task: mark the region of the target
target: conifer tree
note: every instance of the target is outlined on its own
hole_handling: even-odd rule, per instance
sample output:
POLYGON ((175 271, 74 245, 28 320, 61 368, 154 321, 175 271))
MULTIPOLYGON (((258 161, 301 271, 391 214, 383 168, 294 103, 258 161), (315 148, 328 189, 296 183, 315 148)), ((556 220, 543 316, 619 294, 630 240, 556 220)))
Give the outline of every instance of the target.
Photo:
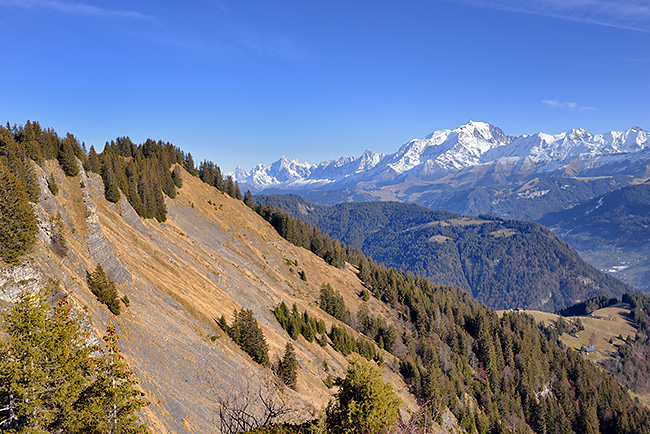
POLYGON ((58 194, 59 190, 58 186, 54 177, 54 173, 51 173, 47 180, 47 184, 48 188, 53 195, 55 196, 58 194))
POLYGON ((37 181, 32 167, 32 163, 25 148, 22 144, 15 141, 10 131, 0 127, 0 158, 17 179, 29 200, 36 202, 39 198, 40 194, 40 188, 37 181))
POLYGON ((101 172, 101 163, 99 159, 95 149, 93 145, 91 145, 87 158, 85 159, 85 163, 84 167, 86 171, 88 171, 100 174, 101 172))
POLYGON ((145 433, 146 427, 136 421, 135 413, 145 405, 132 377, 133 373, 123 360, 116 346, 117 339, 114 328, 108 327, 105 350, 87 344, 88 335, 81 332, 79 318, 73 315, 66 299, 60 301, 53 311, 48 304, 46 294, 24 291, 15 305, 5 313, 2 325, 7 340, 0 340, 0 432, 24 433, 145 433))
POLYGON ((79 321, 72 316, 66 300, 61 301, 50 318, 50 308, 44 295, 25 291, 15 305, 5 315, 3 326, 9 337, 0 350, 0 426, 2 430, 13 429, 19 432, 70 432, 75 419, 71 416, 73 406, 84 388, 90 350, 79 330, 79 321))
POLYGON ((79 171, 76 160, 76 152, 79 148, 79 144, 76 138, 71 133, 67 133, 66 138, 61 141, 59 149, 58 158, 60 164, 64 172, 68 176, 78 176, 79 171))
POLYGON ((191 175, 196 176, 198 175, 198 172, 195 166, 195 164, 192 156, 191 153, 188 153, 183 164, 184 167, 191 175))
POLYGON ((399 418, 400 401, 390 385, 383 381, 380 368, 373 362, 357 358, 352 361, 348 367, 345 378, 340 381, 340 387, 334 399, 328 406, 326 410, 327 423, 332 432, 336 434, 378 433, 383 432, 399 418))
POLYGON ((279 367, 279 374, 280 378, 284 384, 295 390, 297 381, 297 362, 295 353, 293 345, 288 341, 285 347, 285 352, 283 358, 280 362, 279 367))
POLYGON ((104 182, 105 198, 109 201, 115 203, 119 201, 120 197, 119 182, 116 174, 113 168, 112 162, 112 158, 109 154, 103 153, 101 175, 104 182))
POLYGON ((181 171, 177 165, 173 170, 171 175, 174 183, 177 188, 181 188, 183 183, 181 171))
POLYGON ((245 194, 244 193, 243 201, 248 207, 253 208, 254 208, 254 205, 251 192, 249 191, 251 190, 247 190, 245 194))
POLYGON ((102 357, 98 360, 95 371, 96 379, 84 392, 77 405, 77 413, 79 417, 78 425, 81 432, 121 434, 142 433, 148 432, 146 425, 138 422, 136 412, 148 404, 142 398, 143 394, 137 388, 138 383, 133 377, 134 373, 125 362, 117 346, 118 338, 114 326, 110 325, 107 329, 107 334, 103 338, 106 347, 101 349, 102 357))
POLYGON ((120 307, 119 300, 115 283, 106 275, 101 265, 98 263, 95 269, 92 273, 88 273, 88 284, 89 288, 101 303, 105 304, 114 315, 120 315, 120 307))
POLYGON ((6 165, 0 159, 0 258, 6 262, 11 263, 17 262, 20 256, 26 253, 31 247, 34 242, 37 229, 34 213, 22 186, 6 165))
POLYGON ((254 361, 264 366, 269 366, 268 345, 262 331, 257 322, 251 310, 242 308, 240 311, 235 310, 234 314, 233 323, 228 329, 229 336, 246 352, 252 357, 254 361))

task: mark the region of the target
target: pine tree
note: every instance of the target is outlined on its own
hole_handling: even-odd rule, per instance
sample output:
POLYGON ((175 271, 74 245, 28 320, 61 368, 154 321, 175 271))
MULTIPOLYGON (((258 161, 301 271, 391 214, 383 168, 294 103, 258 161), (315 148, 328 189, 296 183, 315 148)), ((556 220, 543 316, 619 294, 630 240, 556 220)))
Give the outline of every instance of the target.
POLYGON ((245 194, 244 195, 243 201, 248 207, 253 208, 254 208, 254 204, 250 190, 247 190, 245 194))
POLYGON ((279 364, 279 375, 282 382, 291 388, 295 390, 297 385, 297 362, 295 353, 293 345, 288 341, 285 347, 285 352, 283 358, 279 364))
POLYGON ((373 362, 356 357, 349 365, 345 378, 340 381, 340 387, 333 401, 331 401, 326 410, 327 424, 334 434, 343 433, 347 434, 376 433, 383 432, 399 418, 400 401, 390 385, 383 381, 380 368, 373 362))
POLYGON ((120 199, 119 181, 118 180, 117 175, 113 169, 112 158, 110 155, 105 153, 103 156, 102 161, 101 175, 104 183, 105 194, 105 198, 110 202, 117 203, 120 199))
POLYGON ((25 291, 19 300, 5 315, 3 326, 8 336, 0 351, 0 428, 13 429, 20 432, 70 432, 75 419, 72 415, 72 408, 85 386, 90 350, 80 332, 78 319, 72 316, 66 300, 61 301, 51 316, 45 295, 25 291))
POLYGON ((40 188, 33 170, 32 163, 24 146, 14 140, 10 131, 0 127, 0 158, 14 175, 20 184, 30 201, 37 202, 40 196, 40 188))
POLYGON ((88 273, 88 277, 87 279, 89 288, 101 303, 105 304, 114 315, 120 315, 120 307, 116 285, 105 273, 101 265, 98 263, 95 269, 92 273, 88 273))
POLYGON ((172 175, 171 174, 174 183, 176 187, 180 189, 182 187, 183 179, 182 181, 182 176, 180 168, 177 166, 173 168, 172 175))
POLYGON ((62 169, 67 176, 77 176, 79 172, 76 159, 76 153, 79 148, 79 144, 76 138, 70 133, 68 133, 65 139, 62 140, 59 148, 58 159, 62 169))
POLYGON ((34 242, 37 229, 35 216, 22 187, 18 180, 4 163, 0 159, 0 258, 6 262, 11 263, 17 262, 19 258, 29 250, 34 242))
POLYGON ((58 186, 54 177, 54 173, 51 173, 47 180, 47 184, 48 188, 53 195, 55 196, 58 194, 59 190, 58 186))
POLYGON ((247 353, 252 357, 254 361, 264 366, 269 366, 268 345, 262 331, 257 322, 251 310, 242 308, 240 311, 235 310, 232 326, 228 328, 228 332, 231 338, 247 353))
POLYGON ((118 338, 114 326, 110 325, 107 329, 107 334, 103 338, 106 347, 101 350, 102 356, 97 362, 95 370, 96 379, 84 392, 77 404, 78 428, 80 432, 122 434, 120 433, 143 433, 148 432, 146 425, 139 423, 136 414, 141 409, 148 404, 142 398, 143 394, 137 388, 138 383, 133 377, 134 373, 124 361, 120 351, 117 346, 118 338))
POLYGON ((87 158, 85 159, 85 163, 84 167, 86 171, 92 172, 100 174, 101 172, 101 163, 99 159, 95 149, 93 145, 91 145, 87 158))

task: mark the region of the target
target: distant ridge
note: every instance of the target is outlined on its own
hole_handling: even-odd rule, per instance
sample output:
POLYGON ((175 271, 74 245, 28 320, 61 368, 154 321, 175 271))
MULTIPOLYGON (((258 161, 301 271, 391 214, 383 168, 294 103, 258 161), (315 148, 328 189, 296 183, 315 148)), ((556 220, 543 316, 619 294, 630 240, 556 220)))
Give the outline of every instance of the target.
POLYGON ((458 286, 470 293, 478 300, 493 308, 502 309, 517 307, 553 312, 595 295, 619 296, 633 290, 629 286, 587 264, 576 252, 549 230, 536 223, 485 216, 465 217, 453 212, 429 209, 420 205, 395 202, 345 202, 330 207, 315 204, 296 195, 263 195, 255 199, 284 210, 294 216, 318 226, 323 232, 356 248, 387 266, 408 270, 438 284, 458 286))
POLYGON ((644 153, 643 158, 650 159, 650 154, 646 153, 650 147, 650 133, 637 127, 621 132, 612 131, 595 135, 582 129, 572 129, 564 133, 554 135, 542 133, 509 137, 499 128, 486 123, 471 121, 455 129, 437 131, 421 139, 414 139, 404 144, 394 154, 382 154, 366 150, 360 157, 345 157, 316 164, 283 158, 270 165, 259 164, 247 172, 240 168, 233 174, 236 180, 260 191, 270 187, 298 187, 311 184, 324 185, 367 179, 392 179, 407 175, 430 180, 457 173, 478 165, 494 165, 509 166, 510 174, 529 175, 533 173, 550 174, 560 171, 571 175, 594 170, 617 162, 630 161, 630 154, 644 153))
POLYGON ((560 134, 535 133, 530 135, 510 136, 497 127, 486 123, 472 121, 455 129, 437 131, 423 138, 412 140, 402 145, 395 153, 383 154, 367 150, 359 157, 345 157, 316 164, 283 158, 270 165, 259 164, 247 172, 240 166, 232 175, 242 188, 260 194, 297 193, 319 204, 331 205, 344 201, 390 200, 416 203, 435 209, 446 209, 466 215, 488 214, 511 218, 534 220, 549 212, 564 210, 583 201, 650 177, 650 133, 638 127, 619 132, 613 131, 602 134, 593 134, 582 129, 573 129, 560 134))

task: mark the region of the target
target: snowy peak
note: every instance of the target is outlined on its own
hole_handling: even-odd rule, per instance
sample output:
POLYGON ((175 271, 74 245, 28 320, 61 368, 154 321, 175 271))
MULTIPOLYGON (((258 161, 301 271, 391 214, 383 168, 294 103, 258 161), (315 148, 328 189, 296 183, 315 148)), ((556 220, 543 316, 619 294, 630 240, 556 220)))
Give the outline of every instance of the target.
MULTIPOLYGON (((413 139, 402 145, 396 153, 387 155, 366 150, 360 157, 345 157, 315 164, 282 158, 269 166, 259 165, 247 173, 239 167, 234 174, 235 179, 259 191, 271 186, 288 187, 302 187, 306 185, 323 185, 345 181, 346 183, 373 180, 388 182, 392 179, 400 179, 407 175, 426 180, 438 179, 446 176, 465 173, 478 165, 495 165, 502 167, 518 168, 516 173, 532 174, 555 173, 559 170, 574 174, 584 170, 597 168, 601 164, 612 164, 621 159, 628 161, 630 155, 650 149, 650 133, 637 127, 621 132, 611 131, 607 133, 595 135, 581 128, 554 135, 544 133, 516 136, 508 136, 499 128, 484 122, 471 121, 453 130, 446 129, 434 132, 420 139, 413 139)), ((646 159, 650 160, 650 151, 644 153, 646 159)))
POLYGON ((439 172, 452 171, 458 171, 468 166, 478 164, 482 154, 494 148, 506 145, 510 139, 499 129, 487 123, 469 121, 470 122, 454 130, 444 130, 435 132, 422 139, 413 140, 402 146, 395 156, 394 161, 390 163, 390 167, 398 173, 403 173, 412 169, 423 164, 424 174, 429 175, 439 172))

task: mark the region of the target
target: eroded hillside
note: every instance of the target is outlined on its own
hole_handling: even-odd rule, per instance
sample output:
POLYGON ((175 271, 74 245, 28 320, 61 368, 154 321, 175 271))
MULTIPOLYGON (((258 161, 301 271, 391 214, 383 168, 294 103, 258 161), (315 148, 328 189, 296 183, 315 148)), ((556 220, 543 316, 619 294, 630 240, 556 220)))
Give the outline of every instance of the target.
MULTIPOLYGON (((68 295, 78 311, 87 315, 87 325, 98 337, 110 322, 115 324, 122 337, 120 343, 128 361, 134 369, 151 404, 144 412, 154 432, 198 433, 216 431, 216 399, 249 382, 258 382, 269 377, 270 371, 255 363, 219 329, 215 320, 224 314, 229 321, 235 308, 251 309, 261 326, 268 342, 270 359, 282 356, 286 342, 295 344, 299 368, 297 392, 289 392, 296 408, 320 410, 330 399, 332 391, 323 383, 328 374, 341 376, 347 364, 345 358, 331 347, 308 342, 302 337, 295 341, 283 330, 271 312, 281 301, 324 321, 328 326, 337 321, 317 307, 320 288, 326 282, 343 294, 350 310, 357 311, 363 286, 350 266, 340 269, 329 266, 321 259, 279 237, 273 228, 240 201, 233 199, 183 171, 183 185, 174 199, 165 198, 168 219, 163 223, 139 217, 123 195, 116 204, 104 199, 104 186, 99 175, 85 172, 80 166, 80 175, 73 177, 65 176, 55 161, 48 161, 36 167, 41 193, 40 201, 34 205, 39 225, 38 241, 30 254, 18 265, 1 267, 0 294, 4 302, 13 301, 23 287, 50 286, 55 296, 68 295), (131 304, 118 316, 112 315, 87 288, 86 274, 100 263, 118 285, 120 296, 127 294, 131 304), (54 235, 63 232, 68 254, 55 254, 54 235), (47 186, 47 180, 53 174, 60 191, 55 197, 47 186), (306 281, 297 274, 303 270, 306 281)), ((400 377, 387 367, 394 366, 393 357, 385 352, 384 376, 393 383, 404 403, 404 410, 416 408, 416 404, 400 377)), ((393 313, 372 297, 368 302, 371 311, 392 319, 393 313)))

